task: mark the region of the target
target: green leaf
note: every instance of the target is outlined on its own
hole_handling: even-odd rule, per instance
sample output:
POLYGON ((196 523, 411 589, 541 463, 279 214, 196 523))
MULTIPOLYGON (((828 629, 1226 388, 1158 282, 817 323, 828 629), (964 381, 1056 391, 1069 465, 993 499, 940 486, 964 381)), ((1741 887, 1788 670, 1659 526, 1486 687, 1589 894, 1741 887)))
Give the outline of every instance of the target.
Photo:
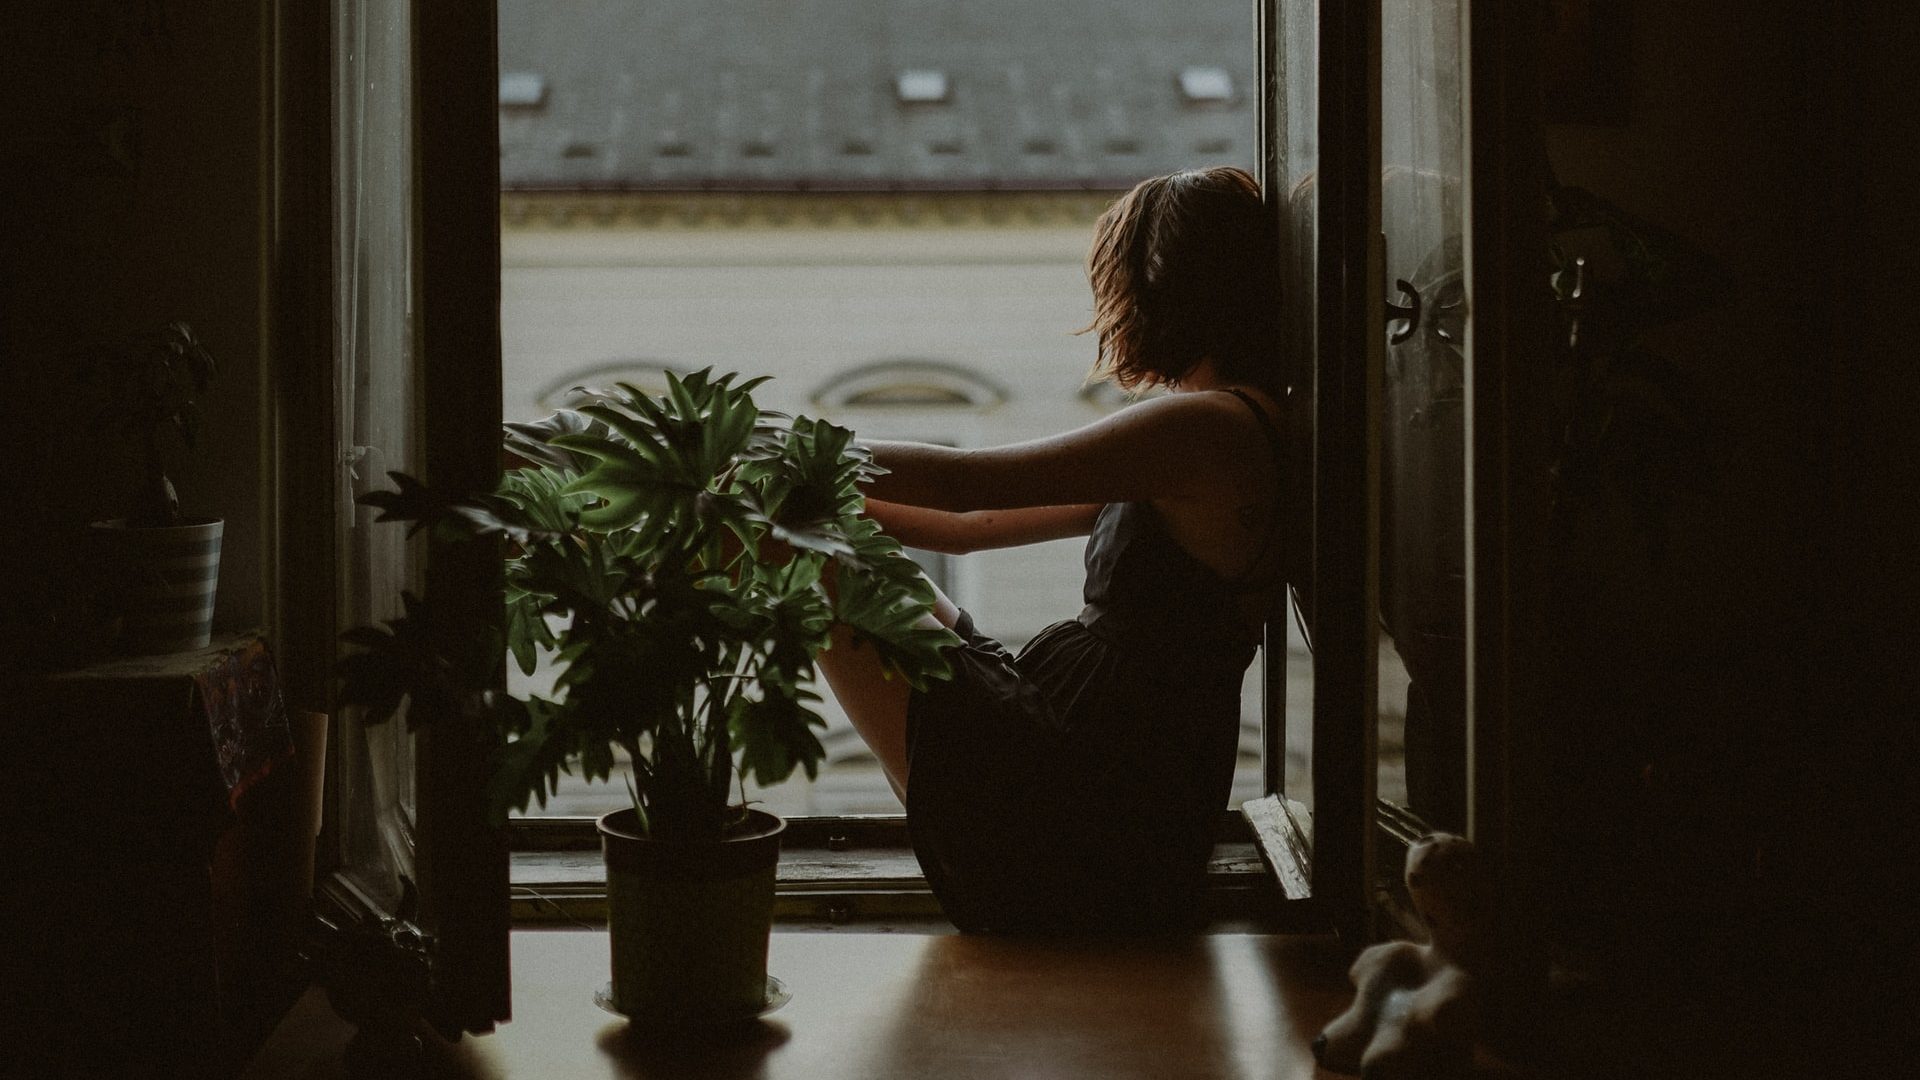
POLYGON ((943 649, 954 637, 927 620, 934 592, 894 542, 861 514, 860 481, 877 470, 846 428, 761 411, 750 393, 765 381, 705 370, 669 379, 668 393, 654 398, 625 383, 588 405, 502 431, 506 448, 520 459, 490 492, 442 494, 396 475, 397 490, 369 497, 385 516, 451 536, 504 536, 505 637, 440 619, 436 605, 408 598, 402 618, 345 636, 357 651, 341 664, 342 696, 382 720, 401 711, 428 718, 458 709, 489 722, 497 750, 487 798, 495 819, 549 796, 567 769, 597 780, 610 775, 622 748, 631 759, 630 794, 650 836, 717 837, 739 815, 729 807, 737 775, 776 784, 800 769, 814 776, 822 759, 815 663, 837 617, 879 648, 884 664, 918 686, 947 672, 943 649), (526 673, 545 660, 555 668, 554 699, 516 699, 493 686, 502 650, 526 673), (796 554, 779 565, 752 556, 767 537, 786 543, 796 554), (841 580, 837 607, 820 584, 830 558, 841 580))
POLYGON ((902 554, 880 550, 882 545, 872 544, 865 560, 857 563, 847 559, 840 562, 835 612, 836 619, 852 627, 862 639, 874 647, 886 669, 903 677, 916 689, 925 689, 930 679, 950 677, 950 667, 943 651, 960 640, 951 630, 931 622, 931 588, 914 568, 911 578, 899 563, 912 563, 902 554))
POLYGON ((453 500, 441 493, 430 489, 412 476, 402 472, 390 471, 387 475, 397 488, 391 491, 372 491, 361 496, 355 501, 381 511, 375 518, 376 522, 400 521, 410 523, 407 535, 412 536, 421 528, 443 517, 453 500))
POLYGON ((530 462, 565 471, 580 472, 585 466, 578 456, 552 443, 557 437, 569 435, 596 435, 604 437, 607 428, 577 410, 560 410, 539 421, 529 422, 510 422, 503 424, 503 442, 507 450, 530 462))

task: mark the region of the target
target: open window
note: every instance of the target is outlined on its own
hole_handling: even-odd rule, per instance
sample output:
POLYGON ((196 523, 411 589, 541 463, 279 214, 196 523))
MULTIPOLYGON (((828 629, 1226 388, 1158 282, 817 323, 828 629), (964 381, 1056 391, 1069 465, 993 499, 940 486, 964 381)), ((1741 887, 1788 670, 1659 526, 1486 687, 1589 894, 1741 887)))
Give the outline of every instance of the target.
MULTIPOLYGON (((1211 0, 1198 6, 1141 0, 1116 22, 1038 6, 843 4, 824 16, 781 9, 754 25, 719 22, 696 0, 605 6, 590 20, 576 7, 501 0, 501 129, 506 413, 518 420, 537 407, 514 388, 559 385, 623 355, 671 357, 677 367, 774 375, 755 395, 766 408, 831 418, 868 436, 978 446, 1037 437, 1092 420, 1124 403, 1083 393, 1096 342, 1074 333, 1092 319, 1084 262, 1098 214, 1138 179, 1193 165, 1257 166, 1257 68, 1252 9, 1242 0, 1211 0)), ((928 561, 982 627, 1012 647, 1082 606, 1082 540, 928 561)), ((566 783, 566 798, 516 825, 516 882, 587 918, 594 910, 591 818, 627 798, 617 771, 611 784, 566 783)), ((856 819, 899 810, 876 768, 843 787, 832 757, 787 837, 842 842, 841 866, 902 839, 900 822, 856 819)), ((1263 793, 1262 674, 1247 681, 1235 802, 1263 793)), ((1239 881, 1260 876, 1238 816, 1221 806, 1223 827, 1237 839, 1239 881)), ((861 756, 850 732, 829 731, 829 751, 843 744, 850 778, 861 756)), ((515 895, 522 915, 555 915, 530 893, 515 895)), ((1294 669, 1308 665, 1296 634, 1294 669)))
MULTIPOLYGON (((630 355, 672 356, 674 366, 760 369, 769 358, 802 362, 795 412, 815 407, 804 398, 841 371, 837 407, 922 414, 1032 411, 1050 430, 1120 405, 1079 394, 1091 345, 1073 337, 1087 230, 1110 197, 1135 177, 1252 151, 1282 244, 1289 341, 1297 365, 1289 421, 1300 507, 1311 549, 1292 570, 1296 607, 1270 627, 1247 697, 1257 719, 1248 746, 1248 791, 1275 797, 1260 833, 1293 923, 1360 930, 1375 892, 1377 829, 1426 827, 1417 793, 1382 807, 1379 746, 1392 724, 1381 707, 1382 655, 1456 697, 1457 734, 1422 765, 1455 786, 1461 828, 1497 841, 1508 824, 1502 814, 1514 648, 1502 604, 1509 595, 1505 555, 1517 527, 1508 446, 1518 400, 1504 394, 1512 328, 1525 306, 1511 284, 1531 266, 1512 210, 1518 168, 1498 150, 1522 107, 1502 68, 1472 66, 1507 30, 1471 0, 1443 6, 1260 0, 1253 13, 1234 3, 1232 40, 1218 55, 1171 66, 1165 79, 1124 82, 1098 65, 1088 75, 1094 98, 1116 101, 1085 133, 1064 122, 1087 114, 1043 78, 1044 65, 1010 58, 993 93, 1011 118, 1006 133, 970 124, 962 106, 984 91, 959 68, 938 100, 901 101, 883 63, 871 79, 826 65, 799 65, 797 102, 839 100, 810 143, 780 130, 780 100, 751 94, 731 113, 683 88, 627 89, 659 119, 630 146, 540 126, 566 110, 597 67, 561 72, 533 57, 495 64, 496 18, 535 18, 551 6, 340 0, 332 58, 341 91, 323 110, 334 117, 333 187, 323 236, 340 239, 336 292, 306 309, 345 319, 338 363, 301 376, 327 391, 323 426, 283 405, 287 424, 315 427, 326 455, 284 443, 283 475, 326 475, 325 498, 282 508, 286 531, 324 525, 329 598, 382 595, 410 572, 454 574, 474 584, 475 616, 486 618, 488 566, 452 567, 442 552, 375 550, 356 535, 350 484, 377 480, 382 457, 411 453, 433 483, 485 486, 498 466, 497 422, 515 401, 503 391, 501 313, 509 346, 505 384, 550 407, 554 381, 512 374, 516 322, 535 315, 572 336, 540 341, 540 352, 567 367, 562 379, 630 355), (945 333, 942 347, 905 348, 884 323, 863 318, 860 272, 922 273, 966 298, 963 311, 918 310, 936 334, 985 312, 1057 312, 1051 353, 1002 341, 1000 357, 1015 361, 978 383, 916 368, 925 378, 889 382, 858 366, 862 356, 954 355, 945 333), (1419 633, 1430 629, 1407 583, 1422 574, 1447 588, 1439 669, 1403 664, 1419 633), (966 148, 999 138, 992 153, 1007 175, 1062 176, 1012 189, 990 175, 940 186, 929 180, 968 161, 966 148), (623 299, 679 314, 648 319, 617 348, 583 340, 623 299), (1386 307, 1390 275, 1421 293, 1421 354, 1386 336, 1407 329, 1412 314, 1386 307), (770 189, 796 159, 838 179, 832 191, 770 189), (723 159, 739 172, 732 187, 688 190, 685 171, 723 159), (386 408, 411 435, 368 435, 362 406, 386 408), (638 153, 646 183, 613 184, 608 169, 638 153), (1438 96, 1383 105, 1383 79, 1438 96), (795 329, 805 317, 827 320, 818 342, 795 349, 795 329), (432 87, 432 124, 400 87, 432 87), (804 228, 834 231, 823 260, 804 228), (1411 427, 1414 409, 1459 419, 1411 427)), ((344 803, 332 826, 341 879, 415 883, 459 1017, 473 1028, 505 1013, 506 853, 478 825, 477 760, 454 728, 412 747, 360 741, 336 792, 344 803), (355 821, 373 821, 377 843, 352 851, 355 821)), ((834 876, 845 855, 818 858, 790 881, 784 911, 929 912, 898 821, 828 815, 800 820, 788 834, 802 850, 876 853, 859 881, 834 876)), ((593 837, 585 819, 522 820, 512 843, 537 859, 516 862, 513 913, 591 919, 595 911, 593 837)), ((326 644, 356 609, 284 613, 294 633, 326 644)), ((1223 834, 1248 852, 1221 880, 1248 882, 1259 876, 1248 832, 1223 808, 1223 834)), ((702 4, 621 7, 625 18, 701 19, 702 4)), ((397 911, 405 890, 357 886, 362 905, 383 914, 397 911)), ((1275 917, 1271 889, 1245 888, 1252 912, 1275 917)), ((986 430, 911 432, 919 438, 986 440, 986 430)), ((1164 17, 1191 29, 1191 6, 1165 5, 1164 17)), ((718 77, 698 85, 723 95, 737 83, 718 77)), ((1052 575, 1077 591, 1076 565, 1052 575)))

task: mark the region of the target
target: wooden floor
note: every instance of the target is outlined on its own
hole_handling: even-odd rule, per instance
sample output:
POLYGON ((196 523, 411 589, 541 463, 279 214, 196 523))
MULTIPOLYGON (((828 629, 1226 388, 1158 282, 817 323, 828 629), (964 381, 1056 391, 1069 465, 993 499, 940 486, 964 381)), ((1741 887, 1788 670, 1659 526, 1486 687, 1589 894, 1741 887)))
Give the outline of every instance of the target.
MULTIPOLYGON (((1177 945, 1054 944, 943 934, 864 932, 775 932, 768 969, 791 991, 791 1002, 753 1026, 708 1039, 642 1038, 592 1004, 592 992, 608 978, 605 933, 574 930, 518 931, 513 938, 514 1019, 492 1035, 465 1040, 455 1048, 446 1075, 476 1078, 742 1080, 1001 1080, 1146 1080, 1257 1080, 1316 1077, 1310 1041, 1349 998, 1343 958, 1326 939, 1239 934, 1210 935, 1177 945)), ((315 993, 301 1003, 245 1075, 250 1080, 337 1076, 337 1050, 346 1030, 325 1012, 324 998, 315 993)))

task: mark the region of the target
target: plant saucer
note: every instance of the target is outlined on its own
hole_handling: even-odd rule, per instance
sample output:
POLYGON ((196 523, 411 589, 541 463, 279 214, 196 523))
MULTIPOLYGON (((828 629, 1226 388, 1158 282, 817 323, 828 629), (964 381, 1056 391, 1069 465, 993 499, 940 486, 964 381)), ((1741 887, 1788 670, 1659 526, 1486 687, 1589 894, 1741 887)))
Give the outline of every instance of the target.
POLYGON ((747 1022, 774 1012, 789 1002, 792 996, 781 980, 768 975, 764 1002, 761 1006, 731 1012, 694 1015, 667 1016, 651 1015, 636 1017, 622 1011, 615 1005, 612 982, 606 983, 594 993, 593 1002, 603 1010, 649 1026, 664 1025, 686 1028, 709 1028, 747 1022))

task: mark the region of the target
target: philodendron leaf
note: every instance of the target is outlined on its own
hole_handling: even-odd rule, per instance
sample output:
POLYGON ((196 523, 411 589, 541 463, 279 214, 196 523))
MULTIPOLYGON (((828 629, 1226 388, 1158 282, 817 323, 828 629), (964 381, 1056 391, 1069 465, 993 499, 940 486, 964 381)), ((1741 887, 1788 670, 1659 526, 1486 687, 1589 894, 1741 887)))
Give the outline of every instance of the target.
POLYGON ((529 520, 523 509, 511 500, 491 496, 476 500, 451 503, 445 509, 448 519, 458 523, 470 534, 478 536, 500 536, 520 545, 528 544, 538 535, 554 535, 558 530, 539 527, 529 520))
POLYGON ((863 516, 852 523, 847 534, 854 551, 850 558, 839 560, 842 566, 850 566, 858 573, 881 580, 889 587, 899 590, 902 597, 931 608, 935 601, 934 589, 917 564, 907 556, 898 541, 882 532, 877 523, 863 516))
POLYGON ((775 539, 796 548, 832 555, 855 556, 855 549, 841 531, 838 521, 831 519, 793 528, 775 521, 769 526, 769 534, 775 539))
POLYGON ((570 486, 569 491, 589 492, 601 498, 600 504, 584 510, 581 515, 581 524, 587 528, 602 531, 614 531, 633 527, 649 516, 652 510, 657 517, 661 500, 642 491, 596 482, 597 471, 570 486))
POLYGON ((560 708, 554 703, 534 696, 523 700, 498 695, 502 726, 518 734, 495 750, 487 791, 489 822, 497 827, 504 825, 511 811, 524 811, 531 801, 537 800, 543 808, 548 795, 555 791, 557 778, 564 766, 568 749, 565 737, 554 729, 553 720, 560 708))
POLYGON ((337 698, 340 704, 362 707, 364 722, 378 724, 389 720, 398 710, 418 676, 421 659, 410 650, 407 642, 397 640, 393 631, 361 626, 342 635, 344 641, 364 650, 344 657, 337 666, 341 684, 337 698))
POLYGON ((660 422, 647 415, 652 404, 644 399, 611 398, 605 401, 582 407, 582 412, 597 423, 597 431, 555 437, 561 446, 572 440, 583 440, 583 447, 604 446, 621 447, 645 463, 652 472, 664 472, 667 466, 667 444, 660 422))
POLYGON ((743 465, 742 479, 759 492, 761 502, 772 522, 771 536, 794 547, 844 557, 855 555, 846 531, 862 506, 858 486, 860 460, 851 444, 852 434, 849 430, 803 417, 795 420, 779 455, 743 465))
POLYGON ((563 534, 578 526, 582 510, 590 498, 585 494, 571 493, 567 490, 577 477, 572 471, 542 466, 508 471, 503 475, 495 499, 514 507, 519 517, 530 529, 552 535, 563 534))
POLYGON ((375 522, 403 521, 409 523, 407 535, 412 536, 422 528, 442 518, 454 500, 428 487, 406 473, 391 470, 387 475, 395 485, 395 490, 367 492, 355 501, 379 510, 375 522))
POLYGON ((915 689, 924 689, 929 678, 948 678, 951 672, 943 650, 959 640, 952 631, 934 622, 931 616, 932 588, 892 541, 875 534, 864 538, 861 562, 840 561, 834 615, 873 646, 887 670, 903 675, 915 689))
POLYGON ((582 748, 580 758, 581 775, 590 782, 606 780, 610 775, 615 761, 612 745, 604 741, 588 741, 582 748))
POLYGON ((558 411, 539 421, 505 423, 503 439, 506 449, 527 461, 557 469, 577 473, 583 471, 587 464, 563 446, 553 446, 553 440, 561 436, 574 435, 605 436, 607 428, 579 411, 567 409, 558 411))
MULTIPOLYGON (((804 704, 803 692, 799 694, 744 701, 736 708, 733 722, 736 744, 740 747, 739 771, 764 788, 786 781, 798 767, 804 770, 809 779, 815 778, 826 753, 814 729, 825 730, 827 722, 804 704)), ((805 693, 805 698, 818 698, 805 693)))
POLYGON ((340 682, 337 698, 342 704, 362 707, 366 724, 390 721, 403 702, 410 701, 407 720, 410 726, 429 716, 465 712, 483 702, 488 672, 497 664, 501 642, 483 626, 450 624, 433 606, 409 593, 402 593, 404 612, 381 627, 359 627, 342 634, 343 641, 362 650, 344 657, 336 667, 340 682))
POLYGON ((606 778, 626 753, 643 826, 661 838, 715 837, 739 815, 727 808, 737 773, 773 785, 802 769, 814 776, 823 757, 813 662, 838 617, 878 649, 884 663, 917 685, 948 670, 941 650, 954 636, 927 618, 934 592, 894 542, 860 514, 859 482, 876 470, 849 430, 802 417, 793 420, 761 411, 751 398, 760 381, 703 371, 669 379, 668 393, 655 397, 624 384, 579 408, 504 429, 505 449, 516 457, 493 492, 446 497, 398 474, 396 490, 367 497, 383 517, 456 534, 504 536, 505 639, 474 644, 476 627, 438 626, 414 599, 401 619, 348 637, 361 651, 342 665, 343 697, 385 718, 413 701, 409 716, 446 715, 450 709, 489 719, 499 747, 488 795, 493 820, 548 797, 569 765, 588 778, 606 778), (553 699, 514 699, 493 687, 503 650, 526 672, 546 660, 555 668, 553 699), (838 604, 829 601, 821 578, 830 564, 839 578, 838 604))
POLYGON ((537 667, 540 650, 555 648, 557 641, 544 616, 544 606, 553 598, 545 595, 509 588, 506 606, 507 618, 506 633, 509 651, 523 674, 532 675, 537 667))

